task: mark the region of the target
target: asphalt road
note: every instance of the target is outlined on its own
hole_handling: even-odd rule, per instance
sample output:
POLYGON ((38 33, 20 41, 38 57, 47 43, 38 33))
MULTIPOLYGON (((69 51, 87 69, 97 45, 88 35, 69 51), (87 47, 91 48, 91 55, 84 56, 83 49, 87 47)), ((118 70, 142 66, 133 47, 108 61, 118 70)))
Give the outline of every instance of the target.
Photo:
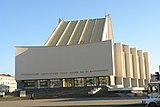
POLYGON ((116 98, 66 98, 50 99, 43 99, 27 100, 23 100, 7 101, 0 101, 0 107, 144 107, 141 103, 142 98, 134 97, 130 98, 130 97, 121 98, 123 97, 118 97, 116 98))
MULTIPOLYGON (((134 104, 128 105, 130 104, 126 105, 86 105, 72 106, 56 106, 59 107, 146 107, 141 104, 134 104)), ((37 106, 40 107, 56 107, 54 106, 37 106)))

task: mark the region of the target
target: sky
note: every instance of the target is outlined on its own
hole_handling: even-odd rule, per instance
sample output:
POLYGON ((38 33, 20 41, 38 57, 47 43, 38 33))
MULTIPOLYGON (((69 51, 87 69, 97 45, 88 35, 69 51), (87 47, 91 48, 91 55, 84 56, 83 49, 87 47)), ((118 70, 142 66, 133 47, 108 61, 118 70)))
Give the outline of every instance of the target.
POLYGON ((149 52, 150 58, 150 69, 152 73, 159 71, 160 59, 160 5, 160 0, 0 0, 0 74, 4 73, 7 74, 15 75, 15 46, 43 46, 46 41, 47 41, 51 34, 54 30, 58 23, 58 19, 63 17, 66 20, 89 19, 88 18, 92 19, 97 18, 104 18, 106 14, 110 14, 115 42, 121 42, 128 45, 132 48, 136 47, 137 49, 149 52))

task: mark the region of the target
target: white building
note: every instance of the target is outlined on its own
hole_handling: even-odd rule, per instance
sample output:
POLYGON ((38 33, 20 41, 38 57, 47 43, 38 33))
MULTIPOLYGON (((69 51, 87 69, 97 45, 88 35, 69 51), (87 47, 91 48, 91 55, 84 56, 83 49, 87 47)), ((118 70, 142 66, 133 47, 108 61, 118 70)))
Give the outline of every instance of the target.
POLYGON ((14 76, 11 76, 7 74, 0 74, 0 92, 12 92, 16 90, 17 88, 17 84, 14 76))
POLYGON ((114 43, 114 39, 112 29, 110 16, 109 15, 104 18, 92 19, 83 20, 67 21, 61 20, 56 28, 53 32, 50 37, 45 44, 45 46, 29 46, 31 47, 22 46, 16 47, 16 79, 18 83, 19 88, 43 88, 48 87, 52 88, 57 87, 73 87, 96 86, 104 86, 108 85, 118 90, 124 89, 129 90, 144 90, 148 83, 150 79, 150 74, 149 57, 148 52, 144 52, 141 50, 137 50, 137 48, 131 48, 127 45, 120 43, 114 43))

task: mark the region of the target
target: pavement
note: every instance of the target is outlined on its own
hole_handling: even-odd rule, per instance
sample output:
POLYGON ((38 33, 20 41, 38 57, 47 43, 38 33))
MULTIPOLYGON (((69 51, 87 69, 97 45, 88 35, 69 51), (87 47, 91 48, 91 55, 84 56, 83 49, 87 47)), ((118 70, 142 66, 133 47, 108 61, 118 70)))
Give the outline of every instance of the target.
POLYGON ((20 100, 10 101, 4 100, 6 101, 0 101, 0 106, 3 107, 143 107, 143 104, 142 106, 141 102, 143 98, 139 97, 113 97, 109 98, 65 98, 49 99, 42 99, 26 100, 20 100))

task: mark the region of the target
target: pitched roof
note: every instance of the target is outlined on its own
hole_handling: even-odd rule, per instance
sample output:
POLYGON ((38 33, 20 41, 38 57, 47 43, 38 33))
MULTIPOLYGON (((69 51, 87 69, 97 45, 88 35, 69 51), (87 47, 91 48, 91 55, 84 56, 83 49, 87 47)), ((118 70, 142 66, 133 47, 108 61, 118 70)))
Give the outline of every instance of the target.
POLYGON ((45 46, 52 46, 69 45, 78 44, 87 43, 91 43, 96 42, 103 41, 111 39, 113 39, 112 29, 111 22, 109 15, 104 18, 90 19, 84 20, 68 21, 60 20, 60 22, 56 28, 53 32, 48 40, 45 44, 45 46))
POLYGON ((10 77, 15 78, 15 77, 8 74, 0 74, 1 77, 10 77))

